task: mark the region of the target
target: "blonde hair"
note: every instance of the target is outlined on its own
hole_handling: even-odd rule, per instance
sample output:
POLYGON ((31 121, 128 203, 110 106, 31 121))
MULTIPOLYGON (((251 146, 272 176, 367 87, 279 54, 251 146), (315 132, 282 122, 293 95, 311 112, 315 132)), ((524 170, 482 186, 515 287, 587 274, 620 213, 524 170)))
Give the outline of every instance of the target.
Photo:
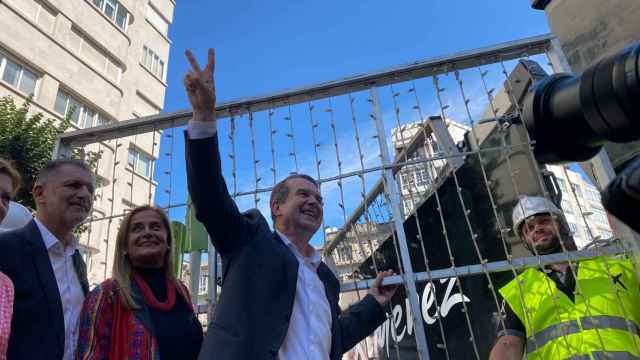
POLYGON ((167 232, 167 244, 169 248, 165 255, 163 265, 167 278, 172 281, 178 282, 173 273, 173 258, 172 254, 173 250, 172 242, 173 242, 171 227, 168 217, 163 210, 152 206, 140 206, 132 210, 125 216, 117 234, 113 267, 112 272, 112 277, 118 286, 124 306, 129 309, 139 309, 140 307, 133 299, 131 287, 131 276, 133 267, 127 254, 129 232, 132 220, 135 215, 144 211, 153 211, 159 215, 167 232))
POLYGON ((12 183, 13 190, 11 196, 15 196, 19 190, 21 181, 21 177, 17 170, 12 166, 10 162, 4 159, 0 158, 0 174, 3 174, 9 177, 12 183))

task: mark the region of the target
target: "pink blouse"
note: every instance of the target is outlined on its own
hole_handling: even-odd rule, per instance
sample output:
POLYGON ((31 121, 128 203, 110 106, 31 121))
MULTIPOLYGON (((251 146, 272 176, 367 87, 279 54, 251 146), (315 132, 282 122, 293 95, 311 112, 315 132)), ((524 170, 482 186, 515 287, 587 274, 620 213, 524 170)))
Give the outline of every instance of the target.
POLYGON ((0 360, 6 360, 11 324, 14 296, 14 289, 12 281, 4 274, 0 271, 0 360))

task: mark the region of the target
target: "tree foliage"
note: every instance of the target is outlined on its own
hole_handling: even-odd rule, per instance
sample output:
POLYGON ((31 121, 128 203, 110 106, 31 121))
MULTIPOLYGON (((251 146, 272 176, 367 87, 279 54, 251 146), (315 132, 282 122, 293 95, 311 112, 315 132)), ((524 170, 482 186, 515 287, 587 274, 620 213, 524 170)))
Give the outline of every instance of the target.
POLYGON ((46 119, 42 113, 30 113, 31 101, 29 99, 19 107, 11 96, 0 98, 0 156, 12 162, 22 176, 22 185, 15 201, 35 210, 35 204, 31 192, 34 183, 38 172, 47 162, 51 160, 57 137, 69 128, 70 124, 68 119, 61 121, 53 119, 46 119))
MULTIPOLYGON (((22 185, 15 199, 18 203, 35 210, 35 204, 31 192, 39 170, 52 159, 57 137, 71 127, 69 117, 75 109, 71 109, 69 116, 62 120, 47 118, 41 113, 34 113, 29 111, 31 107, 31 98, 27 99, 21 106, 17 105, 11 96, 0 98, 0 157, 9 160, 16 168, 22 176, 22 185)), ((91 168, 95 170, 101 154, 93 152, 83 153, 82 149, 75 149, 72 153, 72 157, 85 159, 89 164, 91 168)))

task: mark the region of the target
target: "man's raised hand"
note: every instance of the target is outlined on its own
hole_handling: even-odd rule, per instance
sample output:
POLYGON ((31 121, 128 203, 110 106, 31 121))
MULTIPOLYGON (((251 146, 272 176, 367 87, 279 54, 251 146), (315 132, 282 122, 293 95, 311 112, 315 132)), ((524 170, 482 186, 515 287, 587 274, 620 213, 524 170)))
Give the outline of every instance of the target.
POLYGON ((202 71, 194 56, 190 50, 186 50, 185 54, 192 67, 187 73, 184 78, 184 85, 193 110, 194 120, 201 121, 215 121, 215 114, 216 98, 214 78, 215 62, 215 53, 213 49, 209 49, 208 54, 208 61, 206 66, 202 71))

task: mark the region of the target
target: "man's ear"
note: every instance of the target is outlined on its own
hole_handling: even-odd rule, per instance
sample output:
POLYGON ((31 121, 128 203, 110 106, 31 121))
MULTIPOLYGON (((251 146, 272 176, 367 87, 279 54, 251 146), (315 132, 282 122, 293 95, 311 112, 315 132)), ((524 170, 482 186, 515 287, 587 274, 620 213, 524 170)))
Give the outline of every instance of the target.
POLYGON ((274 218, 278 216, 279 214, 280 204, 279 202, 274 200, 270 203, 270 207, 271 213, 274 218))
POLYGON ((32 196, 36 205, 40 203, 43 199, 43 197, 44 189, 42 184, 35 184, 32 190, 32 196))

